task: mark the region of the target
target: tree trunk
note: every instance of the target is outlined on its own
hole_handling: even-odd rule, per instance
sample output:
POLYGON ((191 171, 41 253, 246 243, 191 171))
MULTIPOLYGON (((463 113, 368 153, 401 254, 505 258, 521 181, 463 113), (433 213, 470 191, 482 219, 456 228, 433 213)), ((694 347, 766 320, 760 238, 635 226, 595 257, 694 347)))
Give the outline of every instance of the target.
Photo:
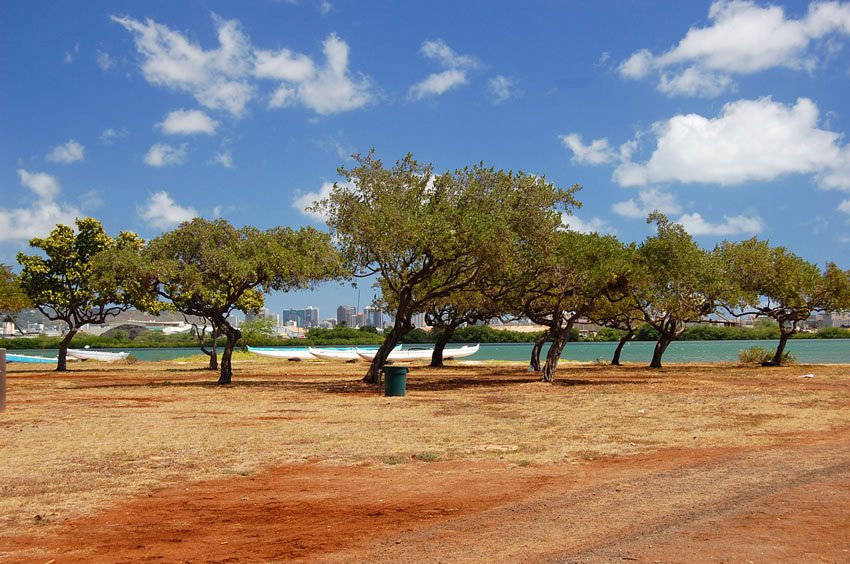
POLYGON ((73 328, 68 330, 68 332, 62 339, 60 343, 57 366, 56 371, 63 372, 67 371, 67 351, 70 343, 79 329, 73 328))
POLYGON ((218 370, 217 343, 218 336, 218 331, 213 330, 211 334, 212 340, 212 344, 211 349, 208 350, 203 343, 203 337, 201 340, 200 350, 209 357, 209 361, 208 370, 214 371, 218 370))
POLYGON ((547 354, 546 362, 543 368, 542 380, 546 382, 553 382, 556 369, 564 347, 568 343, 570 334, 574 324, 571 320, 566 327, 554 331, 553 341, 547 354))
POLYGON ((651 368, 662 368, 662 357, 667 348, 674 338, 669 335, 662 334, 660 338, 656 344, 651 362, 649 366, 651 368))
POLYGON ((773 366, 781 366, 782 361, 784 352, 788 339, 792 336, 794 332, 780 331, 780 338, 775 352, 772 360, 770 364, 773 366))
POLYGON ((230 384, 232 379, 232 354, 237 342, 241 337, 241 331, 238 330, 225 323, 223 330, 227 339, 222 355, 220 366, 220 376, 218 382, 220 385, 230 384))
POLYGON ((456 325, 449 325, 444 328, 442 333, 435 343, 434 349, 431 360, 430 367, 444 367, 443 354, 445 347, 451 338, 457 327, 456 325))
POLYGON ((615 350, 614 354, 612 358, 611 365, 616 366, 620 366, 621 362, 620 361, 621 353, 626 343, 631 340, 635 333, 633 330, 629 330, 626 334, 621 337, 615 350))
POLYGON ((375 385, 380 386, 381 382, 381 371, 385 364, 390 353, 396 347, 403 337, 413 329, 410 313, 403 313, 399 311, 396 316, 394 326, 385 339, 374 358, 366 375, 363 379, 363 382, 375 385))
POLYGON ((529 368, 530 371, 539 372, 541 371, 540 359, 540 355, 543 347, 550 335, 548 330, 546 330, 537 338, 531 352, 529 368))

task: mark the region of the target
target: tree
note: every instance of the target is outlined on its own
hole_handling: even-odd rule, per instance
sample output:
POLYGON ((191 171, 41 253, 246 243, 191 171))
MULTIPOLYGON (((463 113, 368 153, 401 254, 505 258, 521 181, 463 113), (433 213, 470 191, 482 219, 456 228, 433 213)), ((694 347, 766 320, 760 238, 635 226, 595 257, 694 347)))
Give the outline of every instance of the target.
POLYGON ((21 287, 38 309, 51 320, 66 322, 68 330, 60 343, 57 371, 67 371, 67 346, 82 326, 89 323, 104 323, 108 318, 128 309, 133 300, 133 293, 137 287, 132 280, 119 280, 116 273, 106 278, 95 275, 94 260, 99 253, 113 249, 119 254, 139 250, 144 243, 136 234, 122 231, 115 239, 109 237, 98 220, 91 218, 76 219, 77 234, 70 226, 57 225, 46 238, 35 238, 29 241, 30 246, 42 250, 45 256, 18 253, 17 260, 23 267, 20 279, 21 287))
POLYGON ((14 274, 11 267, 4 264, 0 264, 0 319, 5 322, 11 322, 20 333, 23 333, 17 323, 16 319, 18 314, 25 308, 32 307, 32 303, 22 288, 18 276, 14 274))
POLYGON ((223 219, 212 221, 196 218, 152 240, 143 252, 117 257, 116 267, 132 272, 146 283, 152 294, 171 302, 176 310, 188 315, 195 315, 209 320, 216 331, 227 338, 221 357, 219 384, 229 384, 232 379, 232 352, 242 333, 230 324, 230 316, 235 310, 258 312, 264 302, 263 294, 272 290, 286 291, 311 287, 321 281, 337 278, 342 272, 338 255, 332 246, 328 235, 311 228, 294 229, 278 227, 263 231, 250 227, 236 228, 223 219))
POLYGON ((745 296, 736 303, 728 304, 726 309, 737 316, 748 315, 773 319, 779 324, 779 340, 771 364, 780 366, 788 339, 799 331, 803 322, 816 312, 844 310, 850 309, 850 272, 844 272, 833 263, 828 263, 823 272, 815 265, 790 252, 783 247, 771 247, 768 242, 754 238, 737 243, 725 243, 719 248, 727 274, 745 296))
POLYGON ((563 231, 558 234, 559 245, 547 259, 537 264, 530 279, 531 284, 522 290, 525 297, 524 313, 532 321, 547 328, 547 336, 537 342, 542 344, 547 337, 552 340, 542 372, 542 380, 552 382, 564 347, 569 341, 571 333, 577 320, 592 313, 600 299, 624 291, 623 270, 625 266, 623 247, 615 237, 580 233, 573 231, 563 231))
POLYGON ((246 351, 251 342, 264 337, 272 337, 276 335, 276 328, 275 321, 270 318, 256 318, 251 320, 247 320, 240 325, 242 348, 246 351))
POLYGON ((490 319, 499 315, 498 307, 482 290, 471 289, 456 292, 446 298, 430 306, 425 313, 425 322, 438 332, 430 365, 430 367, 443 367, 443 353, 455 332, 460 326, 490 319))
POLYGON ((394 317, 394 323, 363 380, 380 385, 380 372, 390 352, 413 327, 412 314, 426 311, 428 306, 474 284, 490 266, 508 260, 520 239, 533 239, 536 232, 554 229, 561 222, 557 208, 575 204, 572 195, 577 187, 562 191, 539 176, 500 171, 480 165, 435 176, 432 166, 419 163, 409 154, 387 170, 373 152, 365 156, 355 155, 358 165, 351 169, 339 168, 347 183, 336 183, 330 195, 310 208, 324 215, 347 263, 355 277, 376 276, 384 300, 394 317))
POLYGON ((649 367, 661 368, 663 355, 669 345, 685 331, 687 322, 699 320, 715 311, 719 304, 735 299, 731 284, 726 281, 718 254, 706 251, 699 247, 681 225, 672 222, 660 212, 652 212, 646 222, 657 224, 657 234, 646 239, 637 250, 635 275, 630 278, 630 299, 635 307, 643 313, 644 321, 660 333, 649 367))

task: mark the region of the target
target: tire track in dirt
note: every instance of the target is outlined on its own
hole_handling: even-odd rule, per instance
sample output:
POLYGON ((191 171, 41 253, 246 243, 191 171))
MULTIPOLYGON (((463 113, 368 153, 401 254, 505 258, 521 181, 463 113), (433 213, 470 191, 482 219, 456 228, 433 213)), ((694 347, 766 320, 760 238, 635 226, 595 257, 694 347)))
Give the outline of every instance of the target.
MULTIPOLYGON (((780 501, 784 493, 810 486, 832 491, 850 482, 850 443, 846 430, 827 439, 783 444, 772 448, 728 452, 718 458, 686 463, 675 469, 659 471, 651 466, 625 467, 611 475, 591 478, 589 483, 558 492, 549 488, 518 503, 494 508, 423 529, 402 533, 357 556, 367 560, 406 562, 508 561, 527 560, 561 562, 603 562, 627 560, 654 561, 648 557, 652 545, 667 542, 671 553, 693 561, 677 551, 685 550, 676 539, 722 520, 733 519, 764 500, 780 501)), ((846 542, 846 523, 850 522, 850 504, 846 498, 838 509, 830 530, 818 532, 824 539, 811 539, 812 530, 799 530, 800 538, 794 538, 793 529, 783 538, 762 535, 767 543, 781 546, 803 541, 825 553, 817 555, 831 561, 850 560, 846 542)), ((759 548, 733 539, 722 545, 724 551, 734 553, 736 543, 746 556, 759 548)), ((327 561, 342 561, 354 555, 343 553, 324 557, 327 561)), ((694 552, 690 556, 711 558, 694 552)), ((738 534, 751 537, 745 529, 738 534)))

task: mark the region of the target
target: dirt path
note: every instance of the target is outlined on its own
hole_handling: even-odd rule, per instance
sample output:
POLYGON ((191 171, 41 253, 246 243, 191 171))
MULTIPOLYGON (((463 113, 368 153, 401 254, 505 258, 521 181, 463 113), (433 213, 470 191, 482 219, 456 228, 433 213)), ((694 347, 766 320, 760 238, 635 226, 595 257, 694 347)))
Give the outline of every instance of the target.
POLYGON ((829 435, 788 439, 778 446, 752 450, 733 449, 686 450, 568 465, 508 467, 494 463, 412 463, 390 467, 301 465, 272 469, 257 475, 163 489, 143 498, 131 500, 95 516, 45 527, 42 536, 0 540, 13 543, 0 552, 0 562, 112 562, 144 560, 210 562, 283 560, 433 562, 538 560, 555 562, 674 561, 772 562, 777 561, 850 562, 850 429, 829 435))

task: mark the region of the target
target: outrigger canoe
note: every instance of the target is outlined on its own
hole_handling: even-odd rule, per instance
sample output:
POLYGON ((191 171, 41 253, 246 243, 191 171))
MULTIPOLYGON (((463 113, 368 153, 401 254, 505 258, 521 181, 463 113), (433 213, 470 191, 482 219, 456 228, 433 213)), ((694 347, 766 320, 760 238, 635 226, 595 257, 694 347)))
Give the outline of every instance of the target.
POLYGON ((112 362, 125 359, 129 356, 129 352, 118 352, 98 351, 86 349, 68 349, 67 354, 70 356, 80 360, 95 360, 107 362, 112 362))
MULTIPOLYGON (((336 361, 343 361, 345 362, 354 360, 358 361, 362 358, 358 355, 358 351, 366 353, 371 352, 373 355, 377 353, 378 347, 371 349, 358 349, 357 347, 345 348, 319 348, 311 347, 307 350, 315 357, 323 360, 336 361)), ((393 350, 400 350, 400 345, 393 350)))
MULTIPOLYGON (((386 359, 397 362, 406 362, 431 359, 434 349, 421 349, 393 350, 386 359)), ((470 356, 478 352, 480 345, 477 344, 473 346, 465 345, 459 348, 445 348, 442 355, 444 360, 460 358, 470 356)), ((365 350, 357 349, 358 356, 364 360, 370 361, 374 359, 378 351, 365 350)))
POLYGON ((317 358, 310 352, 308 348, 284 347, 252 347, 248 346, 248 351, 257 355, 275 358, 282 358, 292 360, 296 359, 301 360, 314 360, 317 358))
POLYGON ((58 358, 53 358, 12 353, 6 353, 6 362, 33 363, 48 363, 55 364, 58 362, 58 358))

